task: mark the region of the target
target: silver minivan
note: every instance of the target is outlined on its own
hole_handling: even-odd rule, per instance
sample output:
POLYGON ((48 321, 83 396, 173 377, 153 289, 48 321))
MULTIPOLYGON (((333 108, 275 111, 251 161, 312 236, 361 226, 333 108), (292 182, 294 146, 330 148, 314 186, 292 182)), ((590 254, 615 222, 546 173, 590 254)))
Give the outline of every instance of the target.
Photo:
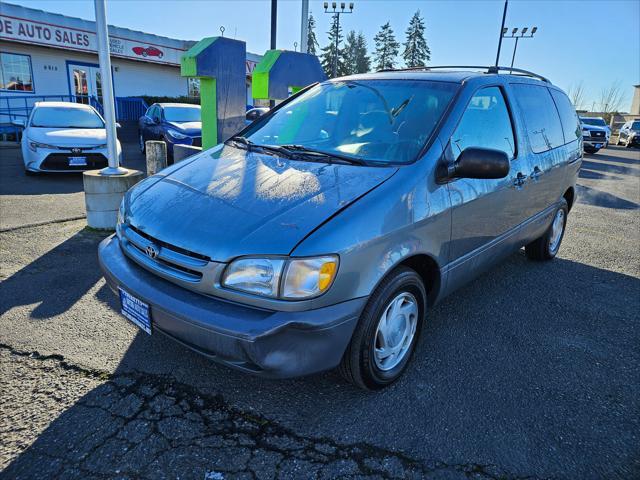
POLYGON ((566 94, 539 75, 516 69, 505 75, 502 69, 433 68, 384 72, 340 78, 309 86, 273 109, 227 141, 145 179, 127 193, 120 209, 116 233, 101 243, 98 256, 108 285, 119 294, 122 314, 149 334, 163 334, 215 360, 250 373, 273 377, 300 376, 338 367, 345 378, 365 389, 379 389, 395 381, 407 367, 430 309, 442 298, 523 246, 531 260, 548 260, 556 257, 575 196, 575 185, 582 158, 582 135, 577 115, 566 94))

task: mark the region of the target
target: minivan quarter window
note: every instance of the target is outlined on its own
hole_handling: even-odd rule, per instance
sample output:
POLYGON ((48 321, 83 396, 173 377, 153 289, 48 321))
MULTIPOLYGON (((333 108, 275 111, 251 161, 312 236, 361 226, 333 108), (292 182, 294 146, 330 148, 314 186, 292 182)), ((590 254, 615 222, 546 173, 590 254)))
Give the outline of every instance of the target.
POLYGON ((451 143, 456 159, 464 149, 471 147, 479 147, 504 151, 512 160, 516 154, 514 134, 510 115, 502 92, 499 87, 493 86, 480 89, 472 97, 454 134, 451 139, 451 143))
POLYGON ((580 121, 570 100, 564 93, 558 90, 550 89, 551 93, 559 114, 564 134, 565 143, 573 142, 581 137, 581 132, 580 121))
POLYGON ((537 85, 523 84, 513 84, 512 86, 518 103, 522 112, 523 120, 532 151, 535 153, 542 153, 565 144, 564 137, 560 119, 558 115, 551 95, 546 87, 537 85))

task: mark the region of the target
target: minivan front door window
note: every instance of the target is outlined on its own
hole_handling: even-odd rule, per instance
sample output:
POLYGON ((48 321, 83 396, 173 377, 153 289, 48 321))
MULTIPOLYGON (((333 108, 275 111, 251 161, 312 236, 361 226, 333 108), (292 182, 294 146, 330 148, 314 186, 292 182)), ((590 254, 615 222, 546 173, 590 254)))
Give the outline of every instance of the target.
POLYGON ((463 150, 469 147, 479 147, 504 151, 512 160, 515 156, 515 140, 510 116, 501 90, 497 87, 488 87, 480 90, 472 97, 462 118, 451 140, 451 145, 456 159, 463 150))
POLYGON ((458 87, 455 83, 427 81, 361 80, 357 82, 347 81, 327 82, 312 88, 275 112, 264 121, 257 121, 243 136, 257 145, 295 146, 297 150, 317 151, 327 155, 348 156, 363 161, 387 164, 400 164, 413 162, 431 135, 458 87))

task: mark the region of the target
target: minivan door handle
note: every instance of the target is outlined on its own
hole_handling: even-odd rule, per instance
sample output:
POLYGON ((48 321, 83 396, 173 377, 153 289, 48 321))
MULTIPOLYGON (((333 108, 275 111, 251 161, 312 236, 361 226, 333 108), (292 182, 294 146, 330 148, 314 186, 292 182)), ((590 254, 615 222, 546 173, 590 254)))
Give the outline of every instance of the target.
POLYGON ((527 175, 523 174, 522 172, 518 172, 518 173, 515 179, 514 180, 514 184, 516 187, 520 187, 523 186, 527 178, 527 175))
POLYGON ((536 165, 533 171, 530 176, 531 179, 533 180, 537 180, 542 174, 543 173, 541 169, 537 166, 536 165))

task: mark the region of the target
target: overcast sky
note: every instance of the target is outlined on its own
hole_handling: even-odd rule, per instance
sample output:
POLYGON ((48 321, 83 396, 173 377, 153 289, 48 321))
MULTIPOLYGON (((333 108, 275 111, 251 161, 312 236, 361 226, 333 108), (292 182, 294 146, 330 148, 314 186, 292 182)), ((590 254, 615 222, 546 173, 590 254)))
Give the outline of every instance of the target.
MULTIPOLYGON (((506 25, 510 27, 539 26, 535 38, 520 41, 515 66, 539 72, 564 89, 581 81, 585 83, 587 105, 597 101, 601 90, 616 82, 622 84, 627 97, 623 109, 629 110, 633 84, 640 84, 640 0, 510 0, 506 25)), ((503 1, 465 0, 429 1, 379 0, 355 0, 354 13, 340 17, 345 33, 349 30, 363 31, 368 41, 369 50, 373 50, 373 38, 380 26, 389 20, 398 40, 402 42, 409 19, 418 8, 425 18, 427 40, 432 53, 431 64, 438 65, 493 64, 495 58, 503 1)), ((269 48, 270 30, 270 0, 243 1, 239 0, 108 0, 108 20, 110 24, 170 37, 190 40, 219 35, 221 24, 226 28, 225 35, 247 41, 247 50, 262 54, 269 48)), ((294 49, 294 42, 300 43, 300 20, 301 2, 297 0, 279 0, 277 48, 294 49)), ((8 0, 26 6, 94 20, 93 2, 89 0, 8 0)), ((317 21, 317 36, 321 46, 325 46, 330 15, 323 13, 323 1, 310 1, 310 9, 317 21)), ((513 50, 513 40, 505 40, 500 64, 509 65, 513 50)))

